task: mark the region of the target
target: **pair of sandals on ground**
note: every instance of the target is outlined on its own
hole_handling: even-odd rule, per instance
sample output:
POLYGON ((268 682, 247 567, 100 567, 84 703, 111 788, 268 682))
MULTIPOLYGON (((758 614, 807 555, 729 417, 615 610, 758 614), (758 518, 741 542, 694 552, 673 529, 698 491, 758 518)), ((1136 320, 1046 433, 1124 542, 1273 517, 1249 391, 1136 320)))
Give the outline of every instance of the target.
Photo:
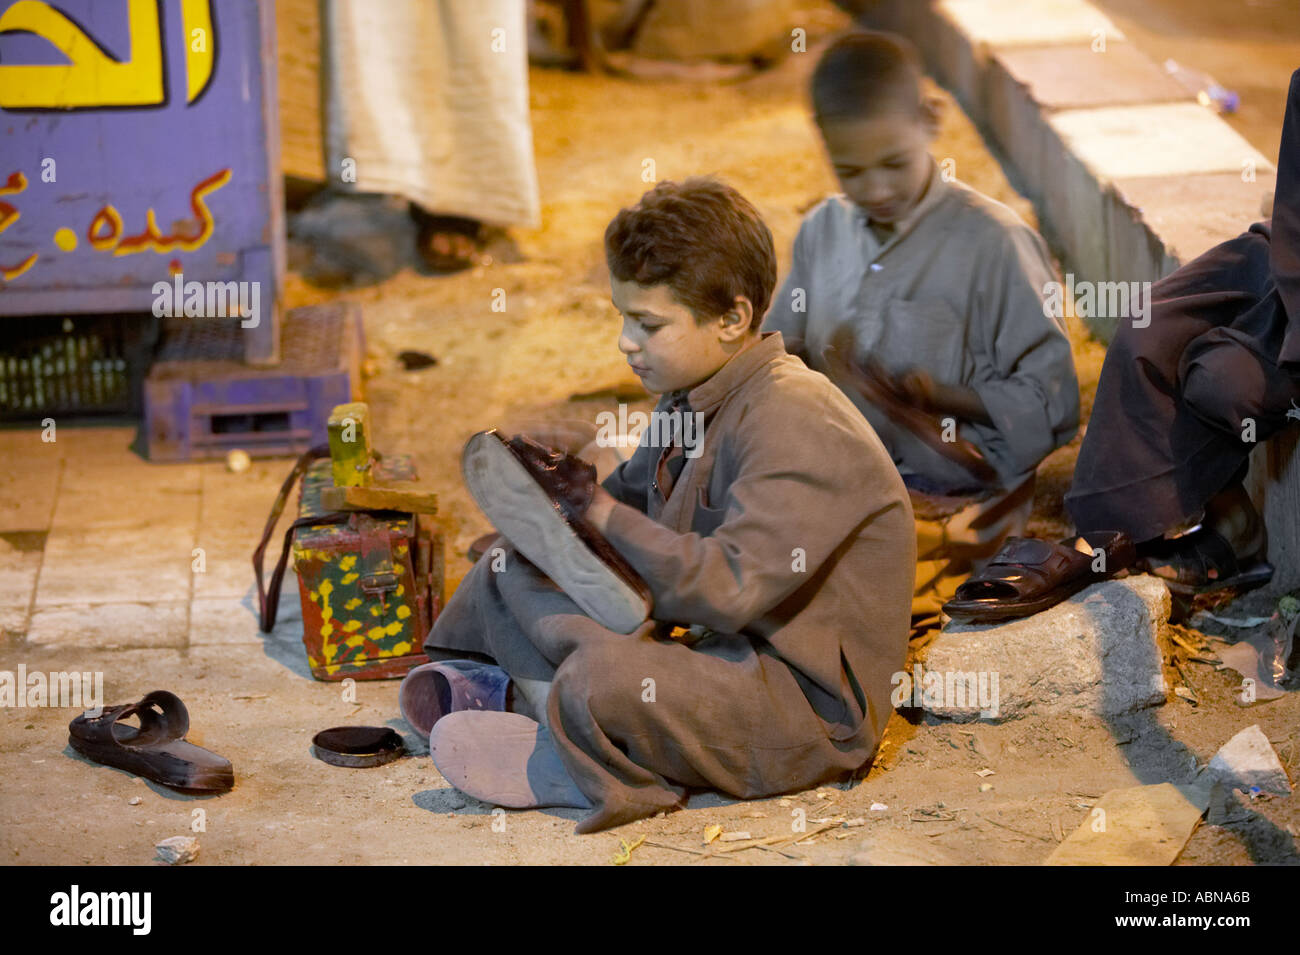
POLYGON ((1130 572, 1150 572, 1165 582, 1176 597, 1187 600, 1199 593, 1230 589, 1247 589, 1263 585, 1272 578, 1273 569, 1260 554, 1241 560, 1229 542, 1213 528, 1201 526, 1180 537, 1149 542, 1139 549, 1125 533, 1117 531, 1095 532, 1055 543, 1033 538, 1011 537, 981 571, 959 586, 953 599, 942 607, 947 615, 960 622, 993 623, 1022 618, 1046 610, 1092 584, 1130 572))

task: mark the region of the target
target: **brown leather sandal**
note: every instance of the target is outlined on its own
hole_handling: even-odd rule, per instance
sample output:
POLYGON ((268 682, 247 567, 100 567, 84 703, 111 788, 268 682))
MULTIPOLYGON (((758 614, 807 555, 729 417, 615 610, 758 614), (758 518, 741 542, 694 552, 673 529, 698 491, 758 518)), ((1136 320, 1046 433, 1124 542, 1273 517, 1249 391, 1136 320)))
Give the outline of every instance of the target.
POLYGON ((231 761, 183 739, 189 728, 189 713, 179 697, 167 691, 153 691, 138 702, 108 708, 99 717, 79 716, 69 723, 69 744, 73 750, 94 762, 124 770, 169 787, 188 791, 225 792, 233 787, 234 779, 231 761), (131 716, 138 716, 139 729, 121 721, 131 716))
POLYGON ((1010 537, 983 570, 958 587, 953 599, 943 605, 943 612, 956 620, 984 624, 1027 617, 1052 607, 1092 584, 1110 578, 1132 566, 1137 558, 1134 546, 1128 535, 1118 531, 1102 531, 1081 535, 1092 549, 1093 553, 1083 553, 1073 546, 1073 538, 1057 543, 1032 538, 1010 537), (1099 549, 1104 560, 1100 569, 1093 570, 1099 549))
POLYGON ((1247 557, 1238 557, 1229 542, 1214 529, 1204 526, 1180 537, 1151 542, 1143 545, 1142 566, 1148 572, 1164 581, 1171 591, 1187 596, 1227 589, 1247 590, 1267 584, 1273 576, 1274 569, 1266 559, 1267 545, 1262 546, 1257 554, 1247 557))

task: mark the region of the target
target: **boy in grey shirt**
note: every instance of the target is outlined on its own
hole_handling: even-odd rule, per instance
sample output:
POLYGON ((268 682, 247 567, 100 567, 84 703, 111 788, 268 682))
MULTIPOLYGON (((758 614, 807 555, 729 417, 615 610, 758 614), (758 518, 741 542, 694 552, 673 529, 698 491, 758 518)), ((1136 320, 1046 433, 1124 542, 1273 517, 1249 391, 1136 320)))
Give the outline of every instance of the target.
POLYGON ((928 151, 938 129, 937 103, 922 96, 919 60, 907 41, 886 34, 855 32, 840 38, 825 51, 811 79, 814 114, 843 193, 821 202, 805 219, 795 241, 792 267, 763 325, 782 333, 789 351, 837 380, 874 427, 913 493, 974 498, 978 501, 933 521, 918 505, 919 564, 914 616, 934 614, 979 559, 993 554, 1007 535, 1023 533, 1032 505, 1033 476, 1040 461, 1075 435, 1079 421, 1079 393, 1069 342, 1061 319, 1048 316, 1043 299, 1055 275, 1043 239, 1010 209, 946 175, 928 151), (852 361, 876 367, 907 404, 931 417, 943 441, 969 441, 997 475, 982 481, 904 426, 895 410, 872 401, 838 374, 832 342, 852 339, 852 361))

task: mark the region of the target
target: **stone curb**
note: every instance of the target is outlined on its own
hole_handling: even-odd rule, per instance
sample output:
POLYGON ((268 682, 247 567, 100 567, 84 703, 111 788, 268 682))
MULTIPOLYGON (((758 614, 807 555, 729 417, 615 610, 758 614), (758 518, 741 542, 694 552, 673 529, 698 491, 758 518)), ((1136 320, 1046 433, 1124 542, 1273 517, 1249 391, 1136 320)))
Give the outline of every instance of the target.
POLYGON ((1105 720, 1165 703, 1169 690, 1163 661, 1171 649, 1169 630, 1170 595, 1165 585, 1155 577, 1143 575, 1095 584, 1070 599, 1030 617, 994 625, 949 625, 920 653, 923 670, 912 673, 912 697, 900 705, 919 704, 926 713, 942 720, 1000 722, 1030 716, 1090 715, 1105 720))
MULTIPOLYGON (((1153 282, 1220 242, 1235 237, 1260 217, 1276 180, 1273 164, 1136 48, 1100 10, 1079 0, 881 0, 863 16, 867 25, 908 35, 918 46, 931 72, 948 88, 1009 159, 1017 183, 1039 210, 1043 231, 1060 251, 1077 282, 1153 282)), ((1108 342, 1120 317, 1106 314, 1082 315, 1095 335, 1108 342)))

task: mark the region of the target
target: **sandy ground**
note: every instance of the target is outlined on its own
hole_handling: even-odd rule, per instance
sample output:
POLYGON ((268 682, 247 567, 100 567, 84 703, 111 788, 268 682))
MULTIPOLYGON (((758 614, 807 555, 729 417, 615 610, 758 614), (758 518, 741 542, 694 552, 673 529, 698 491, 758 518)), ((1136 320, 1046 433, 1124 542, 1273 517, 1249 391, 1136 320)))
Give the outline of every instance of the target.
MULTIPOLYGON (((622 838, 649 837, 633 856, 634 864, 834 864, 865 857, 971 864, 1036 864, 1088 816, 1091 803, 1111 788, 1187 779, 1237 730, 1258 721, 1294 775, 1300 698, 1295 695, 1245 711, 1232 703, 1235 675, 1184 662, 1201 703, 1178 700, 1129 720, 1024 719, 999 725, 912 724, 895 715, 871 773, 851 786, 745 803, 700 794, 685 811, 588 837, 572 835, 573 811, 494 813, 448 788, 424 755, 368 771, 335 769, 310 758, 310 738, 318 729, 343 723, 389 724, 403 732, 412 750, 422 747, 397 716, 395 681, 358 683, 355 704, 337 686, 309 679, 290 591, 272 637, 223 640, 220 632, 251 629, 246 554, 255 541, 235 535, 217 570, 234 582, 229 615, 208 620, 201 641, 191 603, 190 638, 180 646, 87 649, 73 640, 37 648, 9 630, 0 649, 0 668, 104 670, 109 703, 165 686, 190 705, 193 740, 232 759, 239 784, 220 798, 190 798, 79 759, 65 747, 68 710, 31 709, 0 712, 0 860, 18 863, 148 864, 156 841, 203 825, 201 863, 609 863, 622 838), (838 816, 865 821, 783 850, 697 855, 708 824, 763 836, 787 834, 799 808, 810 821, 838 816)), ((466 571, 465 548, 488 525, 462 488, 457 463, 462 442, 477 429, 541 420, 592 419, 616 398, 570 401, 571 394, 638 388, 615 347, 617 329, 601 253, 601 235, 612 213, 644 192, 643 159, 654 158, 658 179, 715 171, 745 193, 768 218, 784 269, 800 214, 834 187, 803 106, 803 78, 816 55, 811 52, 741 84, 705 88, 533 71, 531 93, 544 226, 513 233, 523 259, 434 280, 407 269, 377 285, 338 293, 290 278, 289 305, 346 298, 363 304, 372 374, 367 384, 380 450, 410 452, 441 494, 441 521, 449 544, 448 591, 466 571), (439 359, 432 368, 405 373, 394 357, 405 348, 426 351, 439 359), (506 290, 506 311, 490 309, 495 288, 506 290)), ((73 475, 87 455, 101 454, 104 472, 153 482, 160 501, 173 478, 202 499, 200 523, 256 528, 288 463, 260 461, 244 475, 229 475, 218 463, 161 468, 130 458, 128 429, 71 431, 54 475, 73 475)), ((1201 825, 1179 859, 1184 864, 1296 862, 1296 801, 1272 799, 1243 805, 1225 826, 1201 825)), ((958 177, 1033 216, 951 99, 936 156, 956 158, 958 177)), ((1078 442, 1049 458, 1040 480, 1034 530, 1054 536, 1064 530, 1060 503, 1078 442)), ((1101 347, 1075 334, 1087 408, 1100 366, 1101 347)), ((33 435, 8 436, 6 453, 38 453, 33 435)), ((153 520, 143 503, 105 504, 153 520)), ((136 554, 102 554, 128 568, 136 554)))

